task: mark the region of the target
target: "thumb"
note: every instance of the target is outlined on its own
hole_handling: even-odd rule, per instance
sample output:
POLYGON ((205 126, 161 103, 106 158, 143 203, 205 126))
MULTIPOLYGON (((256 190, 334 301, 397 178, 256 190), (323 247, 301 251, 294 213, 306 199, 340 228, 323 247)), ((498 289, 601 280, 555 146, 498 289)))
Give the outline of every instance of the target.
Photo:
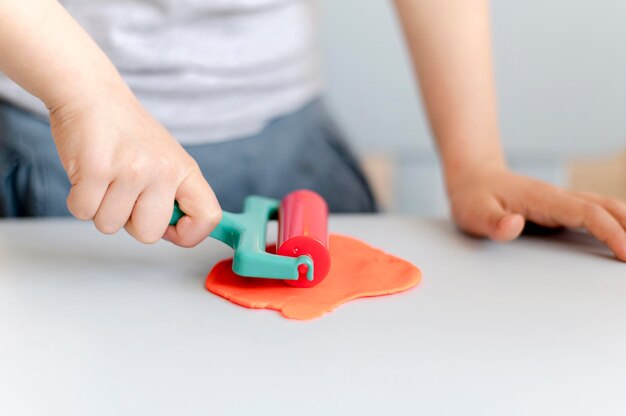
POLYGON ((525 220, 523 216, 519 214, 514 214, 508 213, 501 217, 489 236, 492 240, 504 242, 510 241, 518 238, 523 230, 525 224, 525 220))
POLYGON ((214 193, 198 169, 194 174, 187 177, 181 184, 176 193, 176 199, 185 216, 179 219, 175 226, 170 226, 166 231, 163 238, 177 245, 184 247, 192 247, 196 245, 206 238, 217 225, 221 219, 222 212, 214 193))
POLYGON ((524 217, 519 214, 514 214, 506 211, 498 200, 494 198, 484 208, 483 226, 485 230, 485 235, 491 239, 496 241, 505 242, 516 239, 521 233, 524 227, 525 221, 524 217))
POLYGON ((480 202, 476 201, 472 204, 472 207, 465 206, 460 208, 465 211, 461 216, 462 220, 459 225, 464 230, 475 235, 487 237, 493 240, 503 242, 510 241, 518 237, 521 233, 524 227, 525 221, 522 215, 508 212, 496 198, 490 198, 480 202))

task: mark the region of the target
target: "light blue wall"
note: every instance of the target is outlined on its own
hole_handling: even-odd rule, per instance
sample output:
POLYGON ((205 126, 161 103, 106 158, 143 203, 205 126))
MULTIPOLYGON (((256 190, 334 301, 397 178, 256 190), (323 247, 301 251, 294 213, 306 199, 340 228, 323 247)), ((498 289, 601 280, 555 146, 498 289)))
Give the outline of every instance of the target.
MULTIPOLYGON (((626 2, 611 0, 528 0, 516 2, 502 0, 492 2, 492 13, 495 61, 502 137, 511 165, 519 171, 557 183, 564 184, 564 163, 571 157, 608 152, 626 147, 626 2)), ((386 152, 397 161, 397 211, 427 214, 445 213, 445 201, 433 148, 399 27, 390 1, 374 0, 320 0, 324 52, 326 65, 328 101, 338 120, 359 153, 386 152)))

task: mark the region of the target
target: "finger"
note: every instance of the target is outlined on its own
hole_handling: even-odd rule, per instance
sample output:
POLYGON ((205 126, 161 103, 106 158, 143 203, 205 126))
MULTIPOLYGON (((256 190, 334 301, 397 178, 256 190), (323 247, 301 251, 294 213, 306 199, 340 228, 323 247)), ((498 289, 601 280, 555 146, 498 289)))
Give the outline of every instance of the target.
POLYGON ((596 194, 585 192, 574 192, 574 196, 575 195, 589 202, 595 203, 600 205, 606 209, 613 217, 615 217, 622 227, 626 229, 626 202, 616 199, 596 194))
MULTIPOLYGON (((217 225, 221 219, 221 209, 217 200, 211 188, 198 169, 198 170, 186 178, 178 188, 175 197, 178 202, 180 208, 186 215, 179 220, 176 226, 170 226, 162 237, 182 247, 193 247, 205 239, 217 225)), ((169 208, 169 216, 172 212, 171 205, 169 208)))
POLYGON ((78 182, 71 187, 67 200, 67 206, 71 214, 78 219, 83 220, 90 220, 94 218, 98 210, 109 185, 109 181, 95 179, 89 180, 85 179, 78 182))
POLYGON ((503 242, 512 240, 518 237, 522 231, 524 226, 524 219, 522 215, 508 212, 496 198, 492 197, 485 197, 484 199, 464 204, 465 211, 458 216, 461 218, 460 225, 463 229, 471 234, 488 237, 493 240, 503 242))
POLYGON ((608 246, 619 260, 626 261, 626 233, 619 222, 604 208, 597 204, 591 204, 586 202, 582 204, 583 218, 582 225, 593 235, 608 246))
POLYGON ((570 228, 584 228, 595 237, 609 247, 619 260, 626 261, 626 232, 619 222, 605 208, 598 204, 576 197, 571 194, 562 194, 548 198, 548 206, 542 208, 547 212, 551 212, 553 217, 553 221, 570 228))
POLYGON ((110 184, 104 196, 96 214, 93 219, 95 225, 98 230, 105 234, 113 234, 119 231, 126 223, 130 217, 136 200, 139 193, 139 187, 122 181, 116 180, 110 184))
POLYGON ((139 241, 146 244, 152 244, 160 240, 167 228, 171 214, 174 198, 174 191, 169 191, 166 189, 174 189, 165 187, 149 187, 141 193, 137 199, 129 219, 125 227, 126 231, 132 236, 139 241))
POLYGON ((490 235, 490 238, 496 241, 504 242, 513 240, 519 237, 525 226, 525 220, 523 216, 519 214, 509 214, 504 215, 497 224, 490 235))

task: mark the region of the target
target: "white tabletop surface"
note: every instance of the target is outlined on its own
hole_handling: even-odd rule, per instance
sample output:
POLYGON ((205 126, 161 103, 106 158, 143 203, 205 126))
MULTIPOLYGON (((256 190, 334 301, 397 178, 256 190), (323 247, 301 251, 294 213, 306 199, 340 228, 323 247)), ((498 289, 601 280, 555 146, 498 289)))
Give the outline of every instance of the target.
POLYGON ((0 221, 0 415, 273 415, 556 415, 626 415, 626 265, 614 260, 606 249, 583 233, 570 233, 548 238, 527 237, 507 245, 463 237, 447 221, 375 216, 340 216, 330 219, 333 232, 349 234, 413 262, 424 271, 421 285, 400 295, 354 301, 321 318, 305 322, 287 320, 274 311, 243 309, 204 290, 204 277, 217 260, 230 254, 228 248, 211 239, 193 249, 181 249, 164 242, 151 246, 140 245, 124 234, 102 236, 89 224, 70 220, 0 221))

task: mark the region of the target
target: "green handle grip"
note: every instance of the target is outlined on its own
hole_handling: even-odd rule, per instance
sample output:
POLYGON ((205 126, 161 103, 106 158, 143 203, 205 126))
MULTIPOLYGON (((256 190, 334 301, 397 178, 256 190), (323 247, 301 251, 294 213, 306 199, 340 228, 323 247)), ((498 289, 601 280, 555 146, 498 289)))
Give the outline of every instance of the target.
MULTIPOLYGON (((234 249, 233 271, 238 275, 262 278, 278 278, 286 280, 299 280, 299 266, 306 265, 307 269, 306 279, 312 282, 314 275, 314 265, 311 257, 304 255, 297 257, 290 257, 267 253, 265 250, 267 221, 276 217, 280 202, 272 199, 254 196, 246 199, 243 213, 236 214, 222 211, 222 220, 213 231, 210 236, 225 243, 234 249)), ((175 201, 169 225, 175 225, 185 214, 175 201)))
POLYGON ((172 226, 176 225, 179 220, 184 216, 185 216, 184 212, 180 209, 178 204, 175 200, 174 205, 174 207, 171 219, 170 220, 169 225, 173 225, 172 226))

